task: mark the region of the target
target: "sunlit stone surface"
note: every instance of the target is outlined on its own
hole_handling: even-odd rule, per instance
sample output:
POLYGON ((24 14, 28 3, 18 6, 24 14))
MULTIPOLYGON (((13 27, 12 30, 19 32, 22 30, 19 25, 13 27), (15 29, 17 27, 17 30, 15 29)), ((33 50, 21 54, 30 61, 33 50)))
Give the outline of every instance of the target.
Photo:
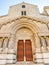
POLYGON ((26 3, 23 2, 23 3, 18 4, 10 7, 9 10, 8 14, 6 15, 0 16, 0 65, 49 65, 49 6, 45 7, 44 6, 44 11, 41 15, 37 6, 38 5, 34 5, 26 3))

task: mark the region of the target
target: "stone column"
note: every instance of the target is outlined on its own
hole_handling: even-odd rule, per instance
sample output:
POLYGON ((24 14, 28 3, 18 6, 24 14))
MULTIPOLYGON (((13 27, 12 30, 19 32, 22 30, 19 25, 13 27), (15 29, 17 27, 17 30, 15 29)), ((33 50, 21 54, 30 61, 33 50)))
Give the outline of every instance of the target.
POLYGON ((2 43, 1 47, 4 48, 4 38, 3 36, 2 43))
POLYGON ((0 47, 1 49, 2 42, 2 38, 0 38, 0 47))
POLYGON ((47 48, 48 46, 48 41, 45 35, 44 39, 45 37, 45 42, 47 48))
POLYGON ((37 32, 35 35, 35 42, 36 48, 40 48, 40 43, 39 38, 37 32))
POLYGON ((17 60, 17 43, 18 41, 15 37, 15 48, 14 46, 16 57, 16 62, 17 60))
POLYGON ((8 37, 7 37, 5 38, 4 39, 4 48, 3 46, 4 49, 7 48, 8 37))
POLYGON ((11 34, 9 38, 10 38, 9 41, 8 49, 9 47, 8 52, 10 54, 7 54, 7 58, 8 60, 7 61, 9 62, 6 62, 10 64, 11 62, 11 64, 14 63, 16 63, 16 57, 14 49, 15 45, 14 46, 15 42, 15 37, 14 39, 15 35, 13 34, 11 34))
POLYGON ((49 48, 49 37, 47 36, 46 38, 48 46, 49 48))
POLYGON ((2 37, 0 49, 0 52, 2 50, 3 52, 4 41, 4 37, 2 37))
POLYGON ((34 34, 35 40, 35 52, 34 57, 34 61, 35 63, 37 59, 36 56, 37 52, 39 52, 38 47, 39 49, 39 42, 37 33, 34 34))
POLYGON ((32 50, 34 53, 35 49, 35 38, 32 34, 31 40, 32 46, 32 50))
POLYGON ((46 46, 44 37, 41 37, 42 39, 43 48, 47 47, 46 46))
POLYGON ((14 48, 14 43, 15 45, 14 40, 14 34, 11 34, 10 37, 9 44, 9 48, 12 49, 14 48))

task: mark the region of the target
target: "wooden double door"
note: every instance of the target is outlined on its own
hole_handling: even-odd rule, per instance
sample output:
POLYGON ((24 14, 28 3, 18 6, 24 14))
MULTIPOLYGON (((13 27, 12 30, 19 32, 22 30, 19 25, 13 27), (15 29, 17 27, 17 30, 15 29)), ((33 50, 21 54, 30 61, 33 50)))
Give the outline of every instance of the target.
POLYGON ((24 56, 26 59, 26 61, 33 61, 32 49, 31 40, 24 40, 26 41, 22 40, 18 40, 17 51, 17 61, 24 61, 24 56))

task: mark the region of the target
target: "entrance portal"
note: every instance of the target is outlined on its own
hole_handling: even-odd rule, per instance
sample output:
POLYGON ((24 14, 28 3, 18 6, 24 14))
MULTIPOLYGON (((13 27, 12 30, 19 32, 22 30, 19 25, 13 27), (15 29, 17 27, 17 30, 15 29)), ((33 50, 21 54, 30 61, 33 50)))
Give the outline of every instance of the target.
POLYGON ((17 61, 24 61, 24 57, 26 61, 33 61, 32 49, 31 40, 24 40, 26 41, 22 40, 18 40, 17 53, 17 61))

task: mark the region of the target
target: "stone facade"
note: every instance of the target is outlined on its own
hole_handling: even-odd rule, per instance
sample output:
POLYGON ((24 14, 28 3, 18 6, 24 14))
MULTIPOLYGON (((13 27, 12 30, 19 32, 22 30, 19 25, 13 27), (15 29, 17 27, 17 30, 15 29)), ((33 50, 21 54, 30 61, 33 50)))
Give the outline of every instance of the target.
MULTIPOLYGON (((21 3, 10 7, 8 14, 3 16, 0 16, 0 65, 49 65, 49 6, 48 8, 46 7, 45 6, 43 14, 40 14, 39 10, 37 6, 38 5, 34 5, 26 3, 21 3), (25 40, 31 40, 31 44, 32 54, 33 57, 31 58, 34 60, 30 61, 27 61, 26 58, 28 56, 24 56, 24 57, 23 61, 18 61, 17 59, 18 53, 17 55, 18 51, 18 40, 23 40, 25 44, 25 40), (45 11, 46 9, 46 13, 45 11)), ((24 49, 23 50, 25 54, 26 52, 25 48, 26 48, 28 47, 24 47, 24 49)))

